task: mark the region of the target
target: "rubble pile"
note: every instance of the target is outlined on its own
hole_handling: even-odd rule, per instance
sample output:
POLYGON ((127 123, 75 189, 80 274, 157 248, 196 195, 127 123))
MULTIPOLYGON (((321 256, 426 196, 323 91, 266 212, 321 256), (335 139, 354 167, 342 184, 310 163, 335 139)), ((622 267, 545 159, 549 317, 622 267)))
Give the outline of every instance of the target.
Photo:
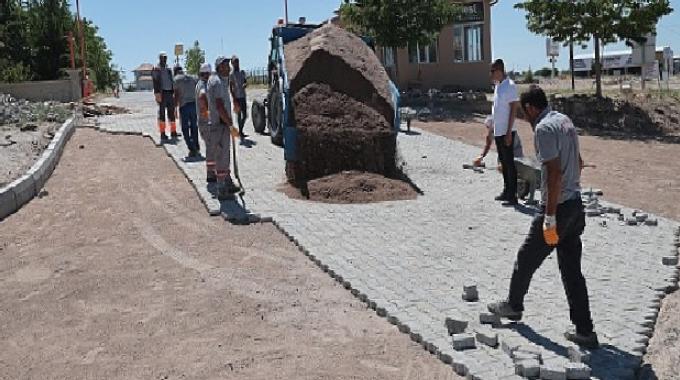
POLYGON ((41 102, 31 102, 21 99, 17 99, 10 95, 0 93, 0 126, 17 126, 23 131, 37 129, 37 123, 47 122, 62 123, 70 116, 69 106, 55 101, 41 102))
POLYGON ((127 109, 118 106, 107 104, 99 104, 92 102, 83 102, 82 112, 84 117, 92 117, 108 115, 120 114, 131 113, 127 109))

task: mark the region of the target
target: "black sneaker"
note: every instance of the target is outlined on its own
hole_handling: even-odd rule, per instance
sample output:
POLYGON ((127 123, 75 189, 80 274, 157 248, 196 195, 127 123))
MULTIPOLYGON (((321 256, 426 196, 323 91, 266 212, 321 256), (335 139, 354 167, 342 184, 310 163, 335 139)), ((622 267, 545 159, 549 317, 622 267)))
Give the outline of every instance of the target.
POLYGON ((177 132, 173 132, 171 133, 171 137, 173 140, 177 140, 179 136, 177 132))
POLYGON ((238 186, 234 185, 231 179, 227 179, 221 186, 218 191, 218 195, 217 196, 218 200, 234 200, 234 195, 240 191, 240 189, 238 186))
POLYGON ((488 311, 500 317, 508 319, 514 321, 518 321, 522 319, 522 312, 514 311, 510 305, 507 301, 501 301, 493 303, 487 305, 488 311))
POLYGON ((168 141, 168 136, 164 133, 163 132, 160 136, 161 143, 162 142, 164 142, 168 141))
POLYGON ((217 181, 217 179, 215 175, 213 174, 207 174, 206 178, 206 182, 211 183, 216 183, 217 181))
POLYGON ((502 201, 502 206, 507 207, 513 207, 518 205, 518 199, 516 198, 511 198, 513 199, 508 199, 503 202, 502 201))
POLYGON ((580 334, 572 330, 567 330, 564 335, 567 340, 576 344, 583 347, 590 349, 595 349, 599 348, 599 343, 597 335, 595 332, 590 332, 592 333, 586 335, 580 334))

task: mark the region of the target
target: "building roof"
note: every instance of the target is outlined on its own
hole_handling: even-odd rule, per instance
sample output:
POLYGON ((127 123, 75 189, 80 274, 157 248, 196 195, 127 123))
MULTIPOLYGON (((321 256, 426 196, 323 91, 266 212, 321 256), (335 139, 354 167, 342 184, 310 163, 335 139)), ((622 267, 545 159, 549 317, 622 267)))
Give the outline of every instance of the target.
POLYGON ((132 71, 135 71, 133 72, 144 71, 152 71, 154 67, 154 65, 149 63, 144 63, 139 66, 139 67, 132 71))
POLYGON ((153 77, 151 76, 145 75, 138 77, 138 81, 153 81, 153 77))

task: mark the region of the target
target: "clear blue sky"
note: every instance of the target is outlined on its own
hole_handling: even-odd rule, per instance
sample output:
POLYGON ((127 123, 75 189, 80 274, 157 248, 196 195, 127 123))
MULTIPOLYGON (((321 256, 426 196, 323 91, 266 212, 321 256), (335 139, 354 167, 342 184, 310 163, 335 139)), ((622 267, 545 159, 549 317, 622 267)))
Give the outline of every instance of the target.
MULTIPOLYGON (((274 23, 284 13, 283 0, 257 0, 243 1, 227 0, 167 1, 129 0, 103 1, 99 0, 81 0, 81 14, 95 22, 114 55, 114 62, 128 72, 127 79, 132 79, 131 71, 143 62, 156 63, 158 51, 166 50, 172 56, 175 42, 182 42, 187 48, 197 39, 206 51, 208 62, 212 62, 218 54, 240 55, 243 68, 261 67, 265 65, 268 48, 268 38, 274 23)), ((527 31, 523 12, 512 9, 517 0, 502 0, 492 9, 492 43, 493 57, 505 59, 508 69, 523 70, 530 66, 534 69, 549 65, 545 56, 545 38, 534 35, 527 31)), ((306 16, 309 22, 327 19, 338 6, 342 0, 289 0, 289 18, 296 21, 299 16, 306 16)), ((670 0, 676 12, 663 18, 658 28, 657 46, 670 45, 680 55, 680 0, 670 0)), ((568 66, 568 50, 563 49, 558 66, 564 68, 568 66)), ((607 45, 606 49, 619 49, 624 46, 607 45)), ((576 54, 591 51, 578 48, 576 54)))

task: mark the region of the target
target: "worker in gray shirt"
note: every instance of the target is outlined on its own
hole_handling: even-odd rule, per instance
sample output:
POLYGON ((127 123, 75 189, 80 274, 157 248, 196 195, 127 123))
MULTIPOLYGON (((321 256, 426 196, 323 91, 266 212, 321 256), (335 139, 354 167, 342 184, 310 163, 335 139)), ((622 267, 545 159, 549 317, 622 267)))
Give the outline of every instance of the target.
POLYGON ((231 59, 232 69, 229 80, 230 86, 230 90, 234 104, 234 112, 237 116, 237 121, 239 128, 239 136, 242 141, 246 136, 244 132, 245 121, 247 120, 247 101, 246 97, 247 77, 244 71, 240 69, 240 60, 235 54, 231 59))
POLYGON ((230 70, 229 59, 225 57, 217 57, 215 64, 215 68, 216 72, 211 75, 207 84, 207 94, 209 110, 210 130, 210 142, 215 159, 215 168, 218 185, 217 199, 221 200, 231 199, 229 198, 240 190, 234 183, 230 174, 230 135, 233 124, 231 113, 231 104, 229 84, 229 78, 230 70))
POLYGON ((585 227, 585 215, 580 192, 580 177, 583 164, 580 154, 577 131, 572 122, 567 116, 550 109, 545 93, 539 86, 533 86, 520 96, 520 104, 535 133, 535 146, 538 160, 542 163, 542 210, 533 220, 529 233, 518 252, 510 284, 508 300, 488 304, 489 311, 501 317, 520 321, 524 308, 524 298, 528 290, 532 276, 546 258, 556 249, 558 263, 570 310, 570 318, 576 329, 565 332, 566 339, 587 348, 597 348, 599 344, 597 335, 594 331, 586 282, 581 270, 582 248, 581 236, 585 227))
POLYGON ((182 132, 186 144, 189 151, 188 157, 193 158, 198 157, 200 148, 199 148, 195 92, 197 79, 190 75, 185 74, 181 66, 176 66, 174 74, 175 90, 175 102, 176 106, 179 110, 182 132))

